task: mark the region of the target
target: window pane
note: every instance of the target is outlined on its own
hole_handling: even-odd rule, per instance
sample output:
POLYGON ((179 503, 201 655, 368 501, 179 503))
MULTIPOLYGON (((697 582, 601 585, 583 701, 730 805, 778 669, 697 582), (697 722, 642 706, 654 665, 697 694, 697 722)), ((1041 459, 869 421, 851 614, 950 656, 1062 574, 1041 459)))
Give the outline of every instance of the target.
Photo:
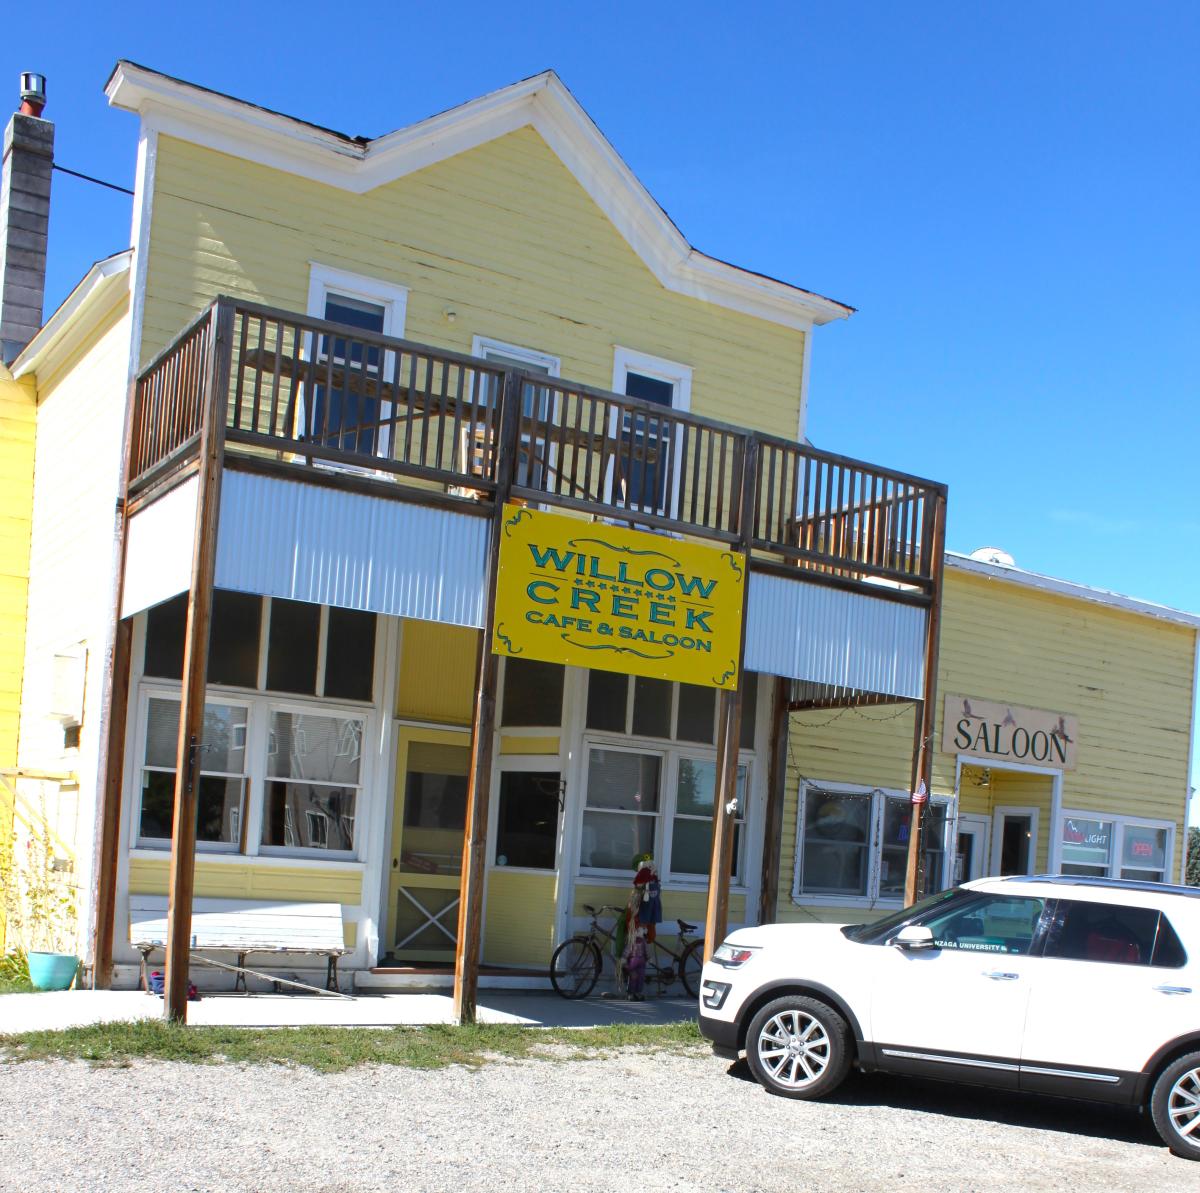
POLYGON ((633 735, 667 739, 670 735, 672 684, 668 681, 639 676, 634 679, 633 735))
POLYGON ((918 897, 927 896, 943 888, 945 870, 946 806, 942 804, 928 804, 923 817, 924 871, 924 882, 918 897))
MULTIPOLYGON (((345 450, 373 453, 376 429, 381 413, 379 400, 366 391, 364 381, 378 375, 381 362, 380 348, 350 337, 322 335, 319 342, 318 360, 333 361, 332 388, 325 384, 314 385, 310 432, 314 439, 345 450)), ((330 321, 374 332, 382 332, 386 312, 384 306, 344 296, 330 294, 326 299, 325 316, 330 321)))
POLYGON ((498 866, 515 866, 554 870, 560 793, 560 774, 547 772, 521 772, 507 771, 501 773, 497 822, 495 862, 498 866))
POLYGON ((325 697, 354 700, 371 701, 373 693, 373 672, 376 635, 376 617, 373 613, 330 607, 328 618, 324 689, 325 697))
POLYGON ((1046 956, 1120 964, 1149 965, 1153 953, 1159 921, 1159 912, 1154 909, 1078 901, 1064 900, 1060 905, 1055 924, 1046 947, 1046 956))
POLYGON ((654 853, 655 817, 587 811, 584 816, 581 840, 580 864, 585 867, 605 868, 632 871, 634 858, 644 853, 654 853))
POLYGON ((949 912, 923 919, 919 922, 931 929, 937 948, 987 953, 1028 954, 1045 902, 1039 899, 999 896, 982 896, 949 912))
POLYGON ((565 668, 560 664, 513 658, 508 658, 505 663, 502 724, 506 726, 539 727, 560 727, 565 668))
POLYGON ((868 844, 871 814, 871 796, 863 794, 838 794, 811 789, 806 796, 803 850, 802 889, 806 892, 865 896, 867 892, 868 868, 868 844))
POLYGON ((210 635, 207 678, 209 683, 251 688, 257 687, 262 600, 260 596, 224 590, 215 590, 213 596, 212 623, 210 635))
MULTIPOLYGON (((244 779, 202 775, 198 787, 197 838, 199 842, 239 844, 244 790, 244 779)), ((170 840, 173 830, 175 771, 144 771, 142 801, 139 834, 141 838, 170 840)))
POLYGON ((740 749, 753 749, 756 730, 758 676, 756 672, 744 671, 738 683, 743 693, 740 732, 740 749))
POLYGON ((1181 968, 1187 964, 1187 954, 1179 937, 1166 917, 1162 916, 1160 920, 1158 935, 1151 963, 1154 967, 1173 968, 1181 968))
POLYGON ((273 778, 288 778, 353 785, 359 782, 363 721, 357 718, 340 718, 316 714, 276 711, 272 715, 266 773, 273 778))
POLYGON ((1110 871, 1113 823, 1069 817, 1064 819, 1062 831, 1062 873, 1072 875, 1107 876, 1110 871))
POLYGON ((1168 833, 1166 829, 1127 824, 1123 830, 1122 857, 1122 876, 1127 878, 1142 877, 1143 873, 1152 875, 1149 881, 1161 881, 1167 864, 1166 855, 1168 833))
POLYGON ((712 744, 714 740, 716 689, 681 683, 679 687, 679 694, 676 738, 682 741, 712 744))
MULTIPOLYGON (((704 816, 711 819, 714 806, 714 791, 716 779, 716 763, 711 760, 681 758, 679 762, 676 793, 676 814, 704 816)), ((748 768, 745 764, 740 764, 737 773, 737 786, 738 808, 735 817, 740 820, 745 818, 745 786, 748 768)))
POLYGON ((267 688, 271 690, 315 695, 320 613, 319 605, 277 598, 271 604, 267 673, 267 688))
POLYGON ((181 594, 147 611, 144 663, 144 671, 147 676, 171 679, 181 679, 186 623, 186 594, 181 594))
POLYGON ((907 800, 888 798, 884 800, 882 845, 881 849, 879 894, 881 898, 902 898, 904 894, 907 870, 908 845, 911 833, 911 803, 907 800))
POLYGON ((412 873, 460 874, 464 839, 469 753, 468 747, 412 742, 408 750, 403 829, 399 870, 412 873))
POLYGON ((661 759, 656 755, 624 751, 591 749, 588 773, 587 807, 602 808, 652 813, 658 812, 661 759))
POLYGON ((262 845, 269 846, 352 851, 354 846, 354 822, 357 793, 355 789, 296 782, 268 782, 264 810, 262 845))
MULTIPOLYGON (((712 843, 712 820, 688 819, 676 819, 672 836, 671 871, 675 874, 706 875, 710 872, 712 843)), ((741 842, 741 825, 735 823, 733 849, 730 868, 730 878, 738 878, 741 842)))
POLYGON ((605 671, 590 671, 588 682, 588 696, 586 722, 588 728, 611 732, 624 733, 626 726, 626 710, 629 676, 605 671))
MULTIPOLYGON (((245 768, 247 711, 245 707, 217 704, 205 704, 200 766, 202 772, 244 773, 245 768)), ((152 767, 176 767, 180 711, 180 700, 154 697, 149 700, 145 764, 152 767)))

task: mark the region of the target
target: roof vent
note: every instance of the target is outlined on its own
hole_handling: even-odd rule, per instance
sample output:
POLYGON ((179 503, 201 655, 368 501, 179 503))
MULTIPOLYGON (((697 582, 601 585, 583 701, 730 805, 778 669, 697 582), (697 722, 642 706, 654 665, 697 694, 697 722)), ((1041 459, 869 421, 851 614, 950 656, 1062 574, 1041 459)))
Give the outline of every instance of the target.
POLYGON ((972 560, 1003 567, 1015 567, 1015 561, 1012 555, 997 547, 987 546, 974 551, 969 555, 972 560))

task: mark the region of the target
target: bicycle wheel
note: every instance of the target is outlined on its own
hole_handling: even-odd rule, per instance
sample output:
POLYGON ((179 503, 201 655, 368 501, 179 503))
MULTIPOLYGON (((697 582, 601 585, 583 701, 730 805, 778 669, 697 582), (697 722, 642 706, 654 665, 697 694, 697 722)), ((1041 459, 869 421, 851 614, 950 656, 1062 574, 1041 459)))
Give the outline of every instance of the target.
POLYGON ((696 940, 687 945, 682 954, 680 966, 682 982, 686 992, 693 998, 698 998, 700 989, 703 964, 703 940, 696 940))
POLYGON ((599 951, 594 943, 586 938, 573 938, 560 945, 552 956, 550 967, 550 978, 555 991, 561 996, 568 999, 584 998, 594 987, 601 973, 602 961, 599 951))

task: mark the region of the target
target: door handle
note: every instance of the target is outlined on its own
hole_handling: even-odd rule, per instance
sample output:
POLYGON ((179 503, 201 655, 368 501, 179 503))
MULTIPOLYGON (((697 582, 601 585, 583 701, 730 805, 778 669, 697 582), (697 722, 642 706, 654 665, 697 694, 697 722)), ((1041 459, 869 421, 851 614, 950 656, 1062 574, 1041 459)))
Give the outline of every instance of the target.
POLYGON ((1000 971, 996 970, 994 971, 982 971, 984 976, 996 981, 1010 981, 1019 979, 1019 974, 1014 972, 1000 971))
POLYGON ((1159 985, 1154 987, 1155 991, 1168 995, 1185 995, 1193 992, 1191 987, 1167 985, 1159 985))

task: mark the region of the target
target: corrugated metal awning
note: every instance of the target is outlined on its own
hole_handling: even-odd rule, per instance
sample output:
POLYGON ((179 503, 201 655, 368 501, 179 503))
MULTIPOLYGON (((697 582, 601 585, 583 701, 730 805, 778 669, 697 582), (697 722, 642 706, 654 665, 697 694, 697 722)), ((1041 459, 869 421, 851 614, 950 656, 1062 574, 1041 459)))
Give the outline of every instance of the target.
POLYGON ((752 572, 748 582, 745 668, 831 687, 887 694, 910 699, 919 699, 923 694, 926 611, 919 607, 805 581, 752 572))

